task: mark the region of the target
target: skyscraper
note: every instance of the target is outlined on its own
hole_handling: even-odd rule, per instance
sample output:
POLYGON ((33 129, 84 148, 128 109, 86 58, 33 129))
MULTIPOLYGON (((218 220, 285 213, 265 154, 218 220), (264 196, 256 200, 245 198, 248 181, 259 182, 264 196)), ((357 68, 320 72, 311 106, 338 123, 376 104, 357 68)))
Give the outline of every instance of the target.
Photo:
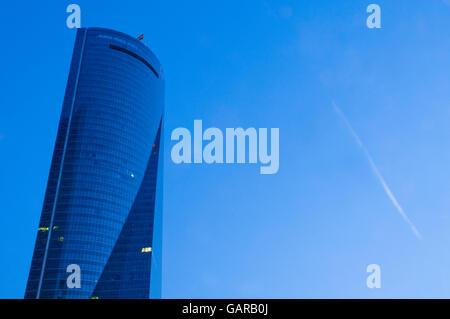
POLYGON ((123 33, 101 28, 81 28, 77 33, 63 105, 32 262, 24 298, 160 298, 161 290, 162 183, 164 76, 158 59, 144 43, 123 33), (79 288, 68 287, 68 278, 77 266, 80 270, 81 283, 79 288))

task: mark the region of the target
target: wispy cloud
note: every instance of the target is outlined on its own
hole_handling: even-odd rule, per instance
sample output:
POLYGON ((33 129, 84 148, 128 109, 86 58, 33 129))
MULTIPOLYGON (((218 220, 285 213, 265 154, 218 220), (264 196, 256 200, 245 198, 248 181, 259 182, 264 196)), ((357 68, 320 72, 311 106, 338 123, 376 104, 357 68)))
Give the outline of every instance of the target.
POLYGON ((415 226, 408 217, 401 206, 398 202, 388 185, 375 164, 370 154, 353 128, 343 112, 333 100, 332 102, 333 106, 338 115, 342 118, 351 134, 365 155, 372 169, 382 186, 386 194, 389 198, 403 219, 410 227, 414 234, 418 239, 422 239, 421 235, 415 226))

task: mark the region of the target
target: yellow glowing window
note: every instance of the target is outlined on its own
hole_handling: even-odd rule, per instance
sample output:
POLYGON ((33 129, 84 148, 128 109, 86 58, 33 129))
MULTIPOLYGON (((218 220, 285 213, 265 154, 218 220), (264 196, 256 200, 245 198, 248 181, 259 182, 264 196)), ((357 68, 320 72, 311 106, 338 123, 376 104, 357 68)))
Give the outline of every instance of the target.
POLYGON ((49 230, 49 227, 40 227, 39 226, 38 231, 40 231, 44 232, 49 230))
POLYGON ((97 296, 93 296, 89 299, 99 299, 99 297, 97 296))
POLYGON ((64 241, 64 237, 62 236, 61 236, 58 238, 59 242, 63 242, 64 241))
POLYGON ((143 253, 153 252, 152 251, 152 247, 143 247, 141 251, 143 253))

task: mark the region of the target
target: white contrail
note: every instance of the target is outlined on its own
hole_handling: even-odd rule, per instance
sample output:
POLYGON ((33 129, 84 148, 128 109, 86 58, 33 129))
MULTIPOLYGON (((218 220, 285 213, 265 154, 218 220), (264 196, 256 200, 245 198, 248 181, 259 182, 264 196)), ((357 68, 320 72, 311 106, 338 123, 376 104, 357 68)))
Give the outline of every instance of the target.
POLYGON ((366 148, 353 128, 343 112, 337 105, 333 100, 332 104, 335 110, 341 117, 344 121, 347 127, 359 146, 361 148, 369 162, 370 166, 380 182, 386 193, 399 213, 407 224, 408 224, 415 235, 418 239, 422 239, 422 237, 415 226, 408 217, 398 202, 381 174, 375 164, 370 154, 366 148))

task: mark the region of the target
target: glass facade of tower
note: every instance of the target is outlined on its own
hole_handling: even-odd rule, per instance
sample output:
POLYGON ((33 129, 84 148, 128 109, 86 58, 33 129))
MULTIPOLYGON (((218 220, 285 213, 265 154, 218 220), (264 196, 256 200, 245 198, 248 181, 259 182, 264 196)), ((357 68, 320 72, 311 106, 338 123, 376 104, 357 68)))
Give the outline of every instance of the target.
POLYGON ((164 93, 164 76, 158 59, 142 42, 122 33, 102 28, 83 28, 78 30, 64 100, 33 257, 26 290, 25 298, 160 298, 161 288, 162 182, 162 144, 164 93), (67 266, 77 264, 81 271, 81 288, 69 288, 67 284, 67 266))

